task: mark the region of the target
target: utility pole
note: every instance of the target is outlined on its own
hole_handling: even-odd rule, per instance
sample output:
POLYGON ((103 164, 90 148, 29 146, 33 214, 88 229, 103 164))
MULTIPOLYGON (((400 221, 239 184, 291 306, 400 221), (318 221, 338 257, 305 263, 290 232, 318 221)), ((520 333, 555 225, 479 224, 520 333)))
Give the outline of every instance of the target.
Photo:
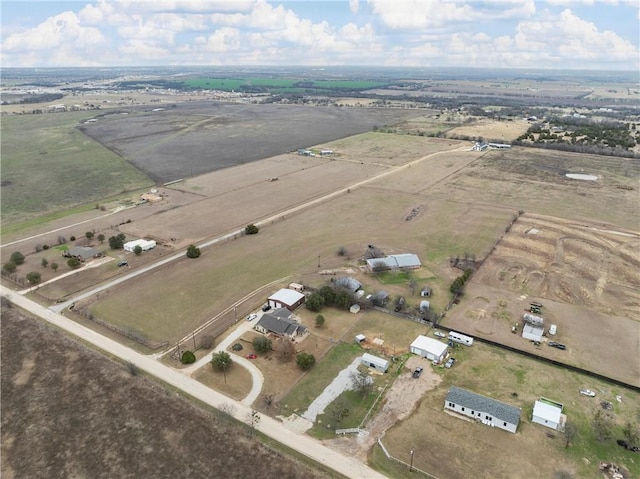
POLYGON ((318 255, 318 263, 317 267, 320 268, 321 264, 320 263, 320 255, 318 255))
POLYGON ((412 472, 413 468, 414 448, 413 450, 413 447, 410 451, 410 467, 409 472, 412 472))

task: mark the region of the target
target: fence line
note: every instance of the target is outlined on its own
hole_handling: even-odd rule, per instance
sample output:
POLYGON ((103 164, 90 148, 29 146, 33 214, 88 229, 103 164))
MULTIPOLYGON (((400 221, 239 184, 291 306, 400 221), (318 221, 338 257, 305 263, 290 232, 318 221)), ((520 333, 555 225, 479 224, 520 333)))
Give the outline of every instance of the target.
POLYGON ((424 475, 430 479, 439 479, 438 477, 433 475, 414 466, 413 465, 395 457, 390 454, 382 442, 382 437, 379 437, 377 440, 378 445, 380 446, 387 459, 395 461, 407 467, 411 471, 416 471, 424 475))

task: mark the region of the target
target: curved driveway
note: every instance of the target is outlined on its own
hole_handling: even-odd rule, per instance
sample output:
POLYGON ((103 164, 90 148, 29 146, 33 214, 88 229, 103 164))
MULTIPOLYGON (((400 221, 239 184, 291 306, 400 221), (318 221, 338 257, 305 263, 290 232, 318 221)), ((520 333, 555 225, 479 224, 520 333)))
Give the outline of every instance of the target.
MULTIPOLYGON (((251 411, 245 404, 231 399, 207 387, 195 380, 151 358, 141 354, 125 346, 75 322, 20 295, 12 292, 4 286, 0 286, 0 293, 16 305, 42 318, 48 322, 68 332, 106 352, 124 361, 131 362, 147 373, 154 376, 204 403, 221 410, 228 405, 234 405, 234 417, 245 423, 251 411)), ((257 430, 292 449, 348 477, 367 479, 383 479, 385 476, 370 468, 359 461, 327 447, 318 441, 306 435, 297 433, 288 429, 280 422, 268 416, 261 416, 257 430)))

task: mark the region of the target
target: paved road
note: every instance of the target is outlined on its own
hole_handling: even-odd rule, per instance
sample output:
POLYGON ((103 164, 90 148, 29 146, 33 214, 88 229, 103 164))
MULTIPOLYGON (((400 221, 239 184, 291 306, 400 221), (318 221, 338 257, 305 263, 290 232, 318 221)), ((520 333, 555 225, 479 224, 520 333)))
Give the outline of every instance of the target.
MULTIPOLYGON (((251 409, 241 402, 235 401, 211 389, 191 378, 153 359, 137 352, 36 303, 29 299, 13 292, 4 286, 0 286, 0 294, 18 306, 42 318, 48 322, 74 335, 121 360, 135 364, 138 368, 195 398, 213 407, 220 409, 232 404, 235 418, 245 423, 251 409)), ((289 430, 280 422, 267 416, 262 416, 257 429, 261 432, 279 442, 344 475, 352 478, 373 479, 381 479, 385 477, 352 457, 347 456, 329 448, 311 437, 289 430)))

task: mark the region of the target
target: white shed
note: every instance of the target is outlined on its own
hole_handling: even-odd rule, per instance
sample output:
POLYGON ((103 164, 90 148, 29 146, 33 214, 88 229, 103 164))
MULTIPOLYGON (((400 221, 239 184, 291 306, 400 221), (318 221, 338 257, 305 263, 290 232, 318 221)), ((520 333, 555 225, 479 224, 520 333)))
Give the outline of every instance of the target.
POLYGON ((554 401, 549 400, 545 398, 541 398, 535 402, 532 417, 532 422, 548 427, 555 430, 563 430, 566 416, 562 414, 563 405, 554 401))
POLYGON ((448 345, 435 339, 420 335, 411 343, 410 348, 411 353, 424 357, 431 361, 441 362, 446 356, 448 348, 448 345))
POLYGON ((376 370, 384 373, 388 371, 389 365, 389 361, 370 354, 365 352, 361 358, 361 363, 366 366, 372 368, 376 370))

